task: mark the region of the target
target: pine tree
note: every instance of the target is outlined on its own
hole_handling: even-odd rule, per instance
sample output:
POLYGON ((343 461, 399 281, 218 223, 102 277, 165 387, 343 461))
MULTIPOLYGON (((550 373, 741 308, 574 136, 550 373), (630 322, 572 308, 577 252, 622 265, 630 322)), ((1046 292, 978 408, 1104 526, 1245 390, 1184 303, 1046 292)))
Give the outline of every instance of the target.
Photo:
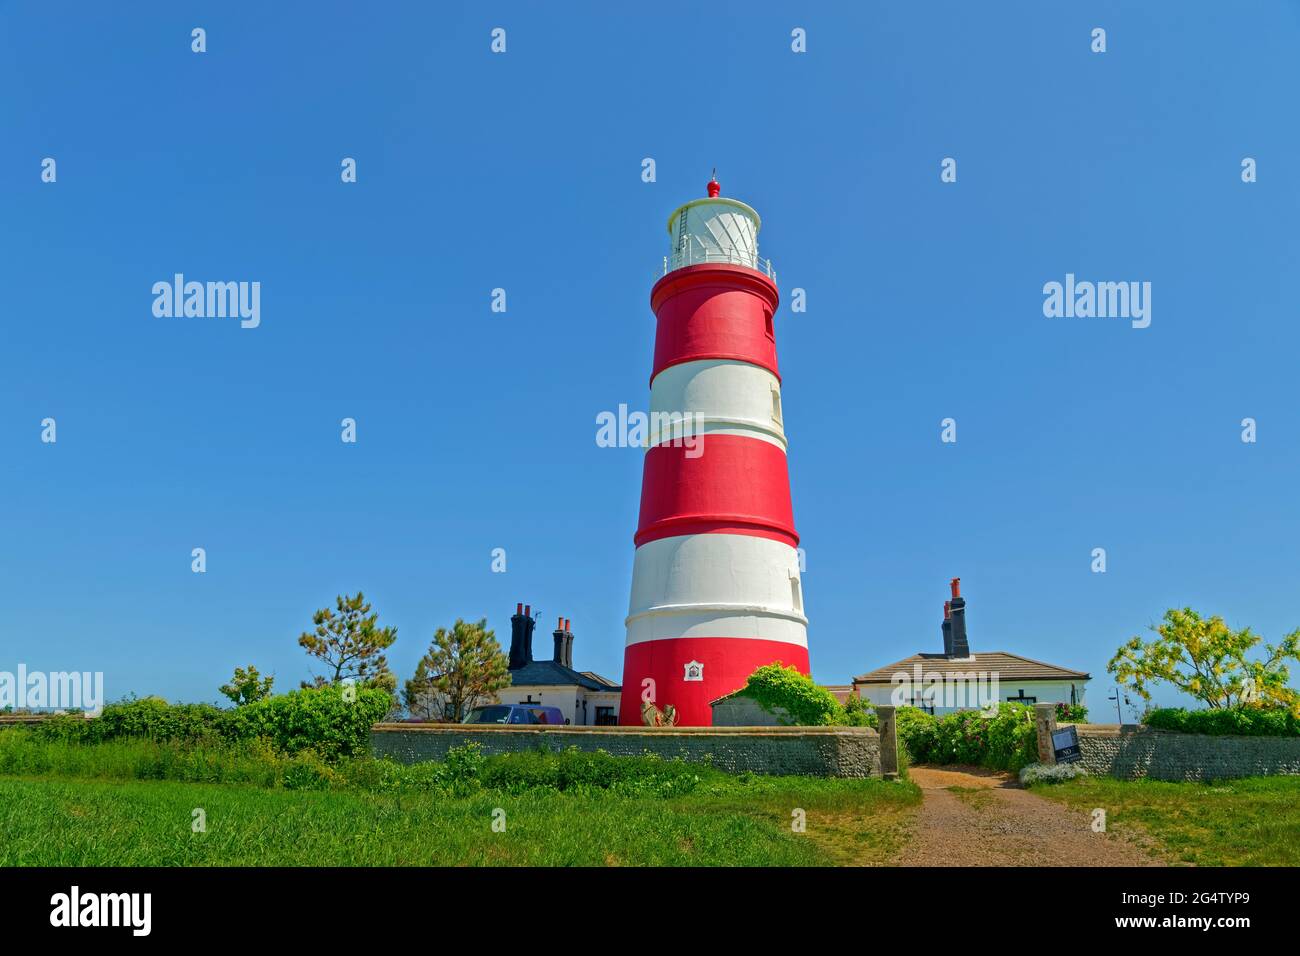
POLYGON ((511 684, 507 656, 503 653, 492 630, 487 629, 486 618, 472 624, 458 618, 451 629, 438 628, 428 651, 420 660, 413 678, 405 682, 403 699, 412 716, 428 720, 461 721, 472 707, 494 699, 497 692, 511 684))
POLYGON ((397 627, 378 627, 377 617, 360 591, 353 597, 342 594, 336 598, 336 611, 324 607, 313 615, 314 632, 304 632, 297 641, 311 656, 322 662, 331 673, 324 676, 316 675, 312 682, 304 682, 303 686, 326 686, 352 680, 365 686, 383 689, 392 692, 396 686, 396 679, 389 669, 384 652, 396 641, 397 627))

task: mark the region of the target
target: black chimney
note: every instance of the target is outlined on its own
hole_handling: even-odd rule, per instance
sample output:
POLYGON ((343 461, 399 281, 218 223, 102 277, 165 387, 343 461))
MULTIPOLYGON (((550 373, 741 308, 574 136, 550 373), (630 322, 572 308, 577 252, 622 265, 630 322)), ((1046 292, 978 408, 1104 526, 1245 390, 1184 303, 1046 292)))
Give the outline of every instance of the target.
POLYGON ((525 607, 521 602, 517 607, 516 613, 511 617, 512 633, 508 669, 515 670, 522 668, 533 660, 532 647, 532 638, 535 622, 531 616, 531 605, 525 607))
POLYGON ((951 603, 945 600, 944 607, 944 616, 942 624, 942 628, 944 655, 950 657, 952 656, 952 636, 951 603))
POLYGON ((566 635, 564 627, 564 620, 561 616, 557 621, 557 629, 553 632, 554 646, 554 654, 553 659, 555 663, 567 666, 566 661, 566 652, 567 648, 566 639, 566 635))
POLYGON ((571 621, 566 618, 563 624, 563 629, 565 633, 564 642, 564 664, 571 669, 573 668, 573 643, 574 637, 570 627, 571 621))
POLYGON ((952 598, 950 603, 951 609, 951 648, 947 656, 962 659, 971 657, 967 637, 965 610, 966 603, 960 593, 960 578, 953 578, 951 582, 952 598))

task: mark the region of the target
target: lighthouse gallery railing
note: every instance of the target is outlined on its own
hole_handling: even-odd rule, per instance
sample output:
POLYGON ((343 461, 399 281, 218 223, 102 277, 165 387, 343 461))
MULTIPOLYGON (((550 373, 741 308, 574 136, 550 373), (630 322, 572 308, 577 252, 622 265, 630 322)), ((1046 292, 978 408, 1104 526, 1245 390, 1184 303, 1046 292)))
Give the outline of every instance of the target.
POLYGON ((704 246, 692 237, 685 246, 664 257, 660 276, 665 275, 671 271, 691 265, 715 262, 744 266, 766 274, 775 284, 777 278, 771 260, 758 255, 756 251, 749 251, 738 249, 723 250, 704 246))

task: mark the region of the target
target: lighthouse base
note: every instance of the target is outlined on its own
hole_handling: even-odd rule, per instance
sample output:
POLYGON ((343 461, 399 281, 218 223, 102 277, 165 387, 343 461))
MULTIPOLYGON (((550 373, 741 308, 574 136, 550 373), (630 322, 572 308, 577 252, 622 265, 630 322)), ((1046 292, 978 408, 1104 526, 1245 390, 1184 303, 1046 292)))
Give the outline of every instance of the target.
POLYGON ((778 662, 806 674, 810 673, 808 649, 792 643, 746 638, 716 638, 700 637, 653 640, 631 644, 626 648, 620 714, 620 725, 637 726, 642 725, 641 712, 642 699, 650 699, 661 710, 669 703, 678 711, 678 726, 712 726, 711 702, 743 687, 751 673, 758 667, 778 662), (687 667, 699 664, 700 680, 687 680, 687 667))

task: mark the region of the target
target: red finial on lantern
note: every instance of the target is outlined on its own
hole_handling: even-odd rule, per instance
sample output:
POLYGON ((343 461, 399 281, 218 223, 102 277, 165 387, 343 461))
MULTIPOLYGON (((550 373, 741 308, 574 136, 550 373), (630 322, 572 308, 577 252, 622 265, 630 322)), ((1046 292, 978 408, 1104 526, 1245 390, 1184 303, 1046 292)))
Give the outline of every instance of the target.
POLYGON ((715 198, 719 196, 720 192, 720 184, 717 180, 716 175, 716 167, 713 171, 712 177, 707 186, 707 193, 710 198, 715 198))

